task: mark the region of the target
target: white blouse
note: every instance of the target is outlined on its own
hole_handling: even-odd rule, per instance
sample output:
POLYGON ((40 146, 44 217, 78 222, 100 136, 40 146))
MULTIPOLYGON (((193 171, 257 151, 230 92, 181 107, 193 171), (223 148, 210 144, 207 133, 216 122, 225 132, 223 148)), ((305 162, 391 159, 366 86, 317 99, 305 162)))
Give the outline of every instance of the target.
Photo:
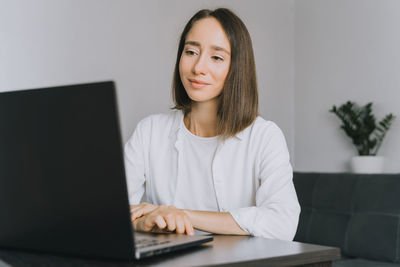
POLYGON ((292 180, 293 173, 289 160, 289 155, 283 134, 277 125, 258 116, 254 123, 235 136, 224 141, 218 141, 208 169, 203 171, 200 176, 198 168, 188 172, 188 166, 195 166, 202 152, 194 157, 187 143, 190 137, 183 122, 183 115, 181 111, 174 111, 167 114, 152 115, 139 122, 132 136, 125 146, 125 164, 130 204, 137 204, 144 201, 158 205, 173 205, 180 208, 229 212, 241 228, 252 235, 285 240, 292 240, 296 232, 300 212, 300 208, 292 180), (212 183, 200 183, 189 187, 188 181, 203 179, 212 183), (208 195, 200 196, 196 190, 202 184, 201 192, 208 195), (210 205, 212 199, 216 199, 216 206, 210 205), (179 185, 187 184, 185 191, 179 185), (207 201, 200 201, 207 198, 207 201))
POLYGON ((181 209, 185 209, 209 211, 217 211, 219 210, 215 192, 213 177, 211 168, 218 143, 218 138, 216 137, 206 138, 197 136, 193 134, 187 129, 182 120, 181 128, 183 132, 181 149, 179 152, 182 156, 182 161, 180 165, 180 173, 175 194, 174 206, 181 209))

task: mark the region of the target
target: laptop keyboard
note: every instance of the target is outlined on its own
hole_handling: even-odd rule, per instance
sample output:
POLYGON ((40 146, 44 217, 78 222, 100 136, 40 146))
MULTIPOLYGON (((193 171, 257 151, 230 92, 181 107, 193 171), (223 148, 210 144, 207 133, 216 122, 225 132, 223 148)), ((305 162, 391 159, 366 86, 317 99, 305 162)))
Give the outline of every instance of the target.
POLYGON ((146 238, 144 239, 135 239, 135 247, 139 249, 144 248, 161 245, 166 244, 172 242, 168 240, 166 240, 150 239, 146 238))

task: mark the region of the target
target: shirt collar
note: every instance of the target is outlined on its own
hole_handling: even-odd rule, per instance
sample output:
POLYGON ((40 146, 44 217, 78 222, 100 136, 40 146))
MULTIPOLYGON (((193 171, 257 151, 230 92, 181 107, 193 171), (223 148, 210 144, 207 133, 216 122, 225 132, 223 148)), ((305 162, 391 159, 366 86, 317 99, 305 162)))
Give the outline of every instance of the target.
MULTIPOLYGON (((183 112, 179 110, 175 110, 177 111, 174 111, 174 117, 173 126, 171 127, 171 131, 169 135, 170 138, 176 140, 179 132, 183 126, 183 122, 182 124, 183 118, 183 112)), ((236 138, 240 141, 243 139, 245 132, 247 128, 243 130, 235 135, 235 139, 236 138)))
POLYGON ((172 139, 177 139, 177 136, 182 125, 183 115, 182 111, 178 110, 176 110, 175 112, 174 110, 174 115, 173 126, 172 124, 171 130, 169 136, 172 139))

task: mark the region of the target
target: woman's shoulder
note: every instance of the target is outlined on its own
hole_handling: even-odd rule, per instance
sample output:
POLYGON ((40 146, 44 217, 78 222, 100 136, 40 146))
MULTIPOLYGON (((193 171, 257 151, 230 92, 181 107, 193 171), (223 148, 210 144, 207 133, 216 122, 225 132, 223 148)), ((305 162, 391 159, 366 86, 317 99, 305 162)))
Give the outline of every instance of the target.
POLYGON ((179 124, 180 120, 182 120, 183 116, 181 111, 177 110, 174 110, 169 112, 165 113, 152 114, 147 116, 141 120, 139 122, 137 125, 137 129, 146 130, 156 130, 160 129, 164 131, 172 127, 176 127, 180 125, 179 124))
POLYGON ((267 120, 260 116, 258 116, 253 123, 250 128, 251 133, 257 135, 266 135, 283 134, 282 131, 278 125, 274 122, 270 120, 267 120))

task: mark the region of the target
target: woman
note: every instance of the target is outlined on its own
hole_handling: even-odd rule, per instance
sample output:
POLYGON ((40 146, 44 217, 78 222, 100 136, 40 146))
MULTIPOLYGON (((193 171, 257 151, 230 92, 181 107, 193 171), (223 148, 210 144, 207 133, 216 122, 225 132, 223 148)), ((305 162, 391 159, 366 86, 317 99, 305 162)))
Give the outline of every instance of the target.
POLYGON ((194 229, 221 234, 253 235, 279 239, 292 240, 296 231, 300 209, 292 180, 292 170, 284 137, 279 128, 271 121, 266 121, 258 116, 258 98, 254 58, 250 36, 244 24, 237 16, 227 9, 220 8, 213 11, 201 10, 192 17, 184 29, 180 40, 173 81, 173 96, 176 110, 168 114, 152 115, 139 122, 135 131, 125 147, 125 156, 128 187, 132 218, 135 229, 141 231, 167 231, 179 233, 194 234, 194 229))

